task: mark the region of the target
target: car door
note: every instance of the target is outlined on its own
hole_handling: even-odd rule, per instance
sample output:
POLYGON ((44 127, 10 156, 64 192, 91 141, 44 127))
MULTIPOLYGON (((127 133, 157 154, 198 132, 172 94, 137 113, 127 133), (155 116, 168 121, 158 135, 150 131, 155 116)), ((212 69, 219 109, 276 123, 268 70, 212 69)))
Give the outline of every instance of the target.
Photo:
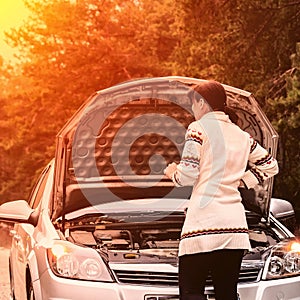
MULTIPOLYGON (((28 256, 32 248, 35 243, 34 238, 34 232, 35 228, 32 224, 19 223, 14 226, 12 238, 12 243, 10 261, 11 265, 12 279, 13 288, 16 299, 26 299, 26 271, 28 264, 28 256)), ((51 165, 48 165, 41 174, 39 178, 30 195, 28 203, 34 209, 39 209, 39 207, 50 171, 51 165)))

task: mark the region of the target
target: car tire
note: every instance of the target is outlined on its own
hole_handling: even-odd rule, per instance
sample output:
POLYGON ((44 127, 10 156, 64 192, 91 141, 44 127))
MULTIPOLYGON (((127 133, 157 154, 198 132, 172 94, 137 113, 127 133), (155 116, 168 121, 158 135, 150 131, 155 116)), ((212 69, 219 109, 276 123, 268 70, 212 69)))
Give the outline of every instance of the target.
POLYGON ((34 289, 33 290, 33 285, 30 274, 29 269, 27 272, 27 277, 26 275, 27 279, 26 278, 27 283, 26 285, 27 287, 26 292, 27 296, 27 300, 35 300, 34 289))
POLYGON ((9 299, 12 300, 16 300, 14 292, 13 281, 12 275, 11 264, 10 260, 9 259, 9 271, 10 287, 10 295, 9 299))

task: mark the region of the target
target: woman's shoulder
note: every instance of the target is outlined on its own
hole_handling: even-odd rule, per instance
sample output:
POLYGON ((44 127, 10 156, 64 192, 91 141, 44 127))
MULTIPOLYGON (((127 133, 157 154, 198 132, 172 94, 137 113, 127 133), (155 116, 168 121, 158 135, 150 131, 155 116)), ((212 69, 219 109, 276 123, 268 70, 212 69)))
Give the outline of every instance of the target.
POLYGON ((204 129, 199 121, 195 121, 191 123, 190 123, 187 130, 188 132, 191 131, 199 131, 203 132, 204 130, 204 129))
POLYGON ((205 139, 206 134, 204 129, 198 121, 195 121, 189 124, 186 134, 186 138, 191 137, 196 137, 201 138, 202 141, 204 137, 205 139))

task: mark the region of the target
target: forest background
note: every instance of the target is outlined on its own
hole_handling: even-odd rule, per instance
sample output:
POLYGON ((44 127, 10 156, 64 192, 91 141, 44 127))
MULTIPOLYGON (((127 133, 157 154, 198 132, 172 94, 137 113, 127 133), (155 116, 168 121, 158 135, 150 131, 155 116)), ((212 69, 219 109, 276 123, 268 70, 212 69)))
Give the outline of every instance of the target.
POLYGON ((300 1, 292 0, 94 0, 29 0, 25 3, 31 14, 23 24, 6 32, 7 43, 18 51, 13 65, 0 58, 0 203, 16 199, 26 199, 36 177, 44 166, 53 157, 55 149, 55 136, 63 125, 86 99, 94 92, 126 80, 142 77, 176 75, 218 80, 223 83, 250 91, 254 94, 280 135, 278 158, 281 172, 276 176, 273 196, 289 200, 294 206, 299 222, 300 218, 300 129, 300 1))

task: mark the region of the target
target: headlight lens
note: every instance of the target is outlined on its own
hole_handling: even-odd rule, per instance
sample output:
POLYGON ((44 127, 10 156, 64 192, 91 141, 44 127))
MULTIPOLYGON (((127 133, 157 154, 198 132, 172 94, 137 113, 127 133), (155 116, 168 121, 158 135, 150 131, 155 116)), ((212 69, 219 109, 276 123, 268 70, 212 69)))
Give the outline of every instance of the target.
POLYGON ((291 276, 300 275, 300 243, 296 241, 285 241, 280 243, 273 248, 269 257, 266 264, 267 270, 265 278, 268 279, 273 279, 286 277, 291 276))
POLYGON ((66 241, 55 241, 51 248, 48 248, 47 251, 48 261, 51 269, 55 275, 68 278, 85 280, 100 281, 112 282, 113 281, 107 267, 98 253, 94 249, 82 247, 78 246, 66 241))
POLYGON ((85 274, 86 277, 90 279, 97 278, 101 276, 102 271, 101 267, 97 261, 93 259, 88 258, 81 264, 80 269, 81 274, 85 274))

